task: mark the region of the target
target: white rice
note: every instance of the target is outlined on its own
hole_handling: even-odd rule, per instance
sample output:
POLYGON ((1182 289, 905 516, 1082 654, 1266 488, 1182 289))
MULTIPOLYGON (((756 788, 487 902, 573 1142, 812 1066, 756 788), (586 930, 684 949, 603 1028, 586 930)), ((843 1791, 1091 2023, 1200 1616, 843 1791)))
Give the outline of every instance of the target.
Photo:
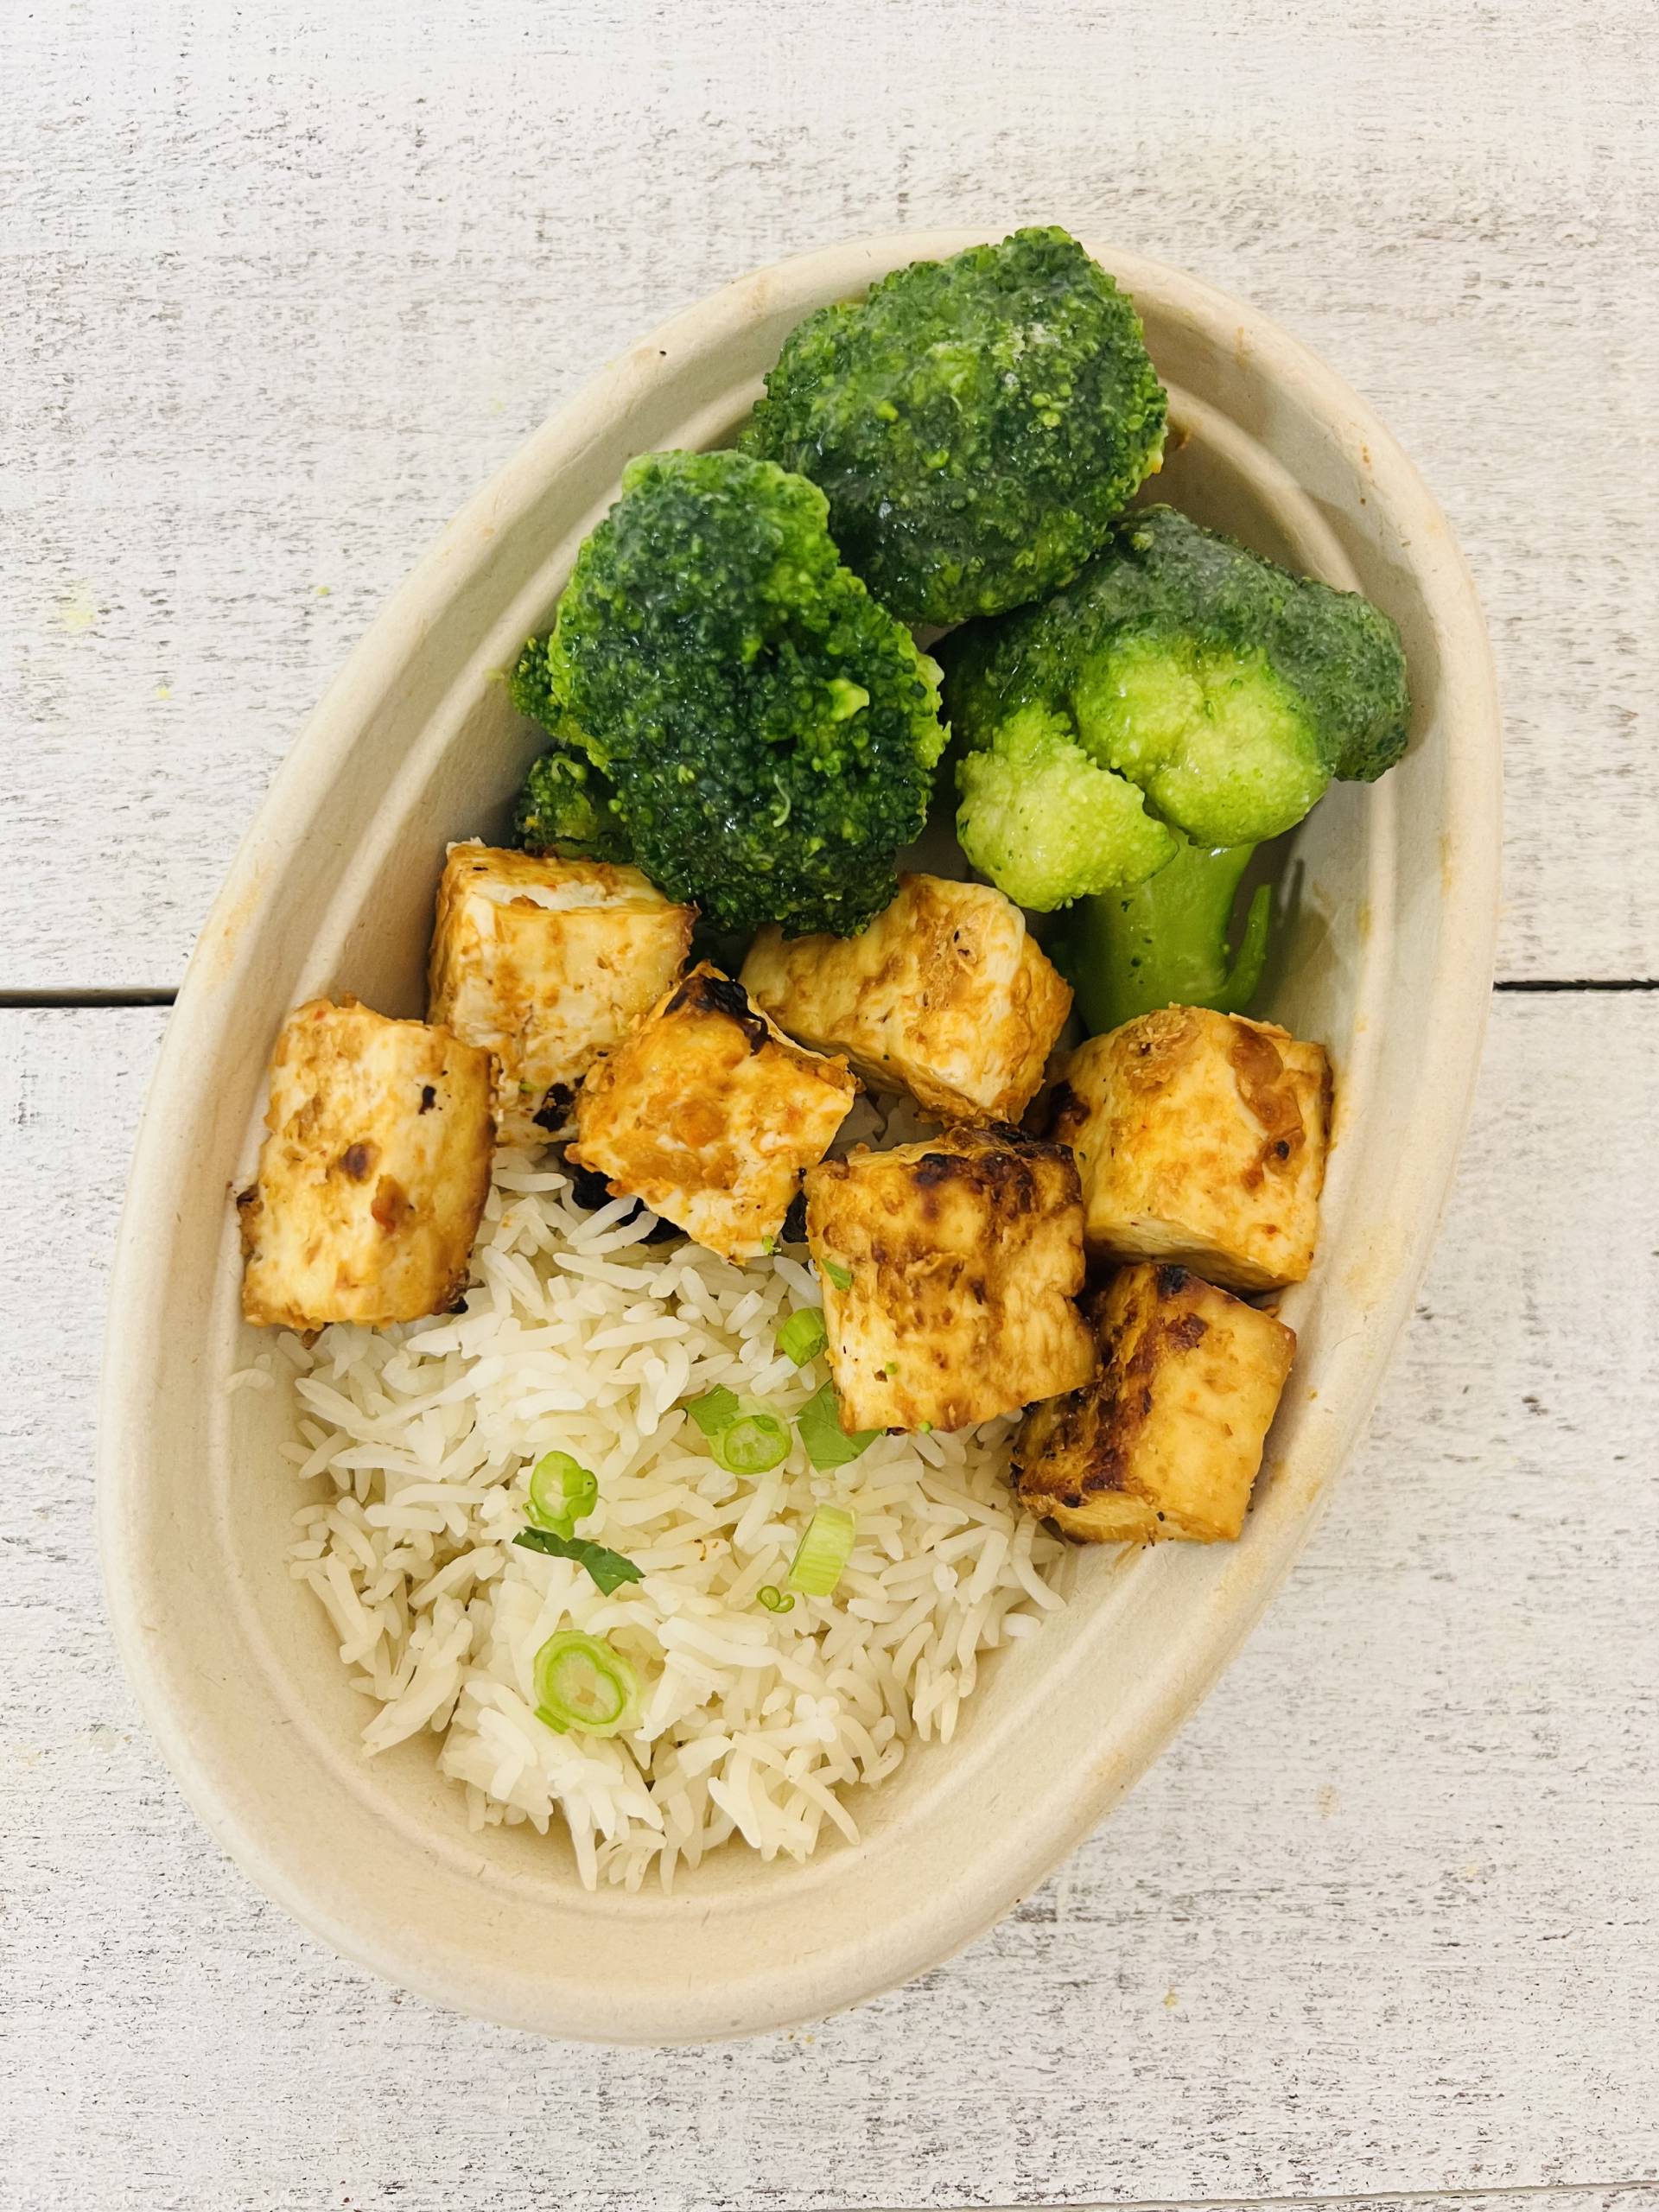
MULTIPOLYGON (((815 1473, 797 1440, 781 1467, 755 1478, 724 1473, 682 1404, 719 1383, 790 1417, 826 1378, 822 1361, 798 1370, 775 1347, 779 1324, 818 1293, 803 1258, 783 1255, 739 1269, 689 1243, 647 1245, 648 1214, 623 1228, 628 1200, 582 1212, 556 1164, 506 1150, 499 1154, 464 1313, 379 1332, 335 1324, 308 1348, 287 1335, 240 1382, 257 1390, 293 1375, 299 1401, 298 1440, 285 1448, 299 1477, 328 1492, 298 1510, 291 1567, 326 1608, 354 1683, 377 1707, 363 1736, 373 1753, 426 1729, 442 1737, 439 1766, 466 1788, 472 1823, 563 1821, 585 1883, 672 1883, 677 1868, 735 1835, 764 1856, 807 1857, 828 1829, 856 1840, 855 1787, 890 1775, 913 1739, 950 1740, 983 1653, 1030 1631, 1059 1602, 1046 1579, 1063 1547, 1013 1505, 1006 1482, 1008 1421, 955 1433, 883 1436, 846 1468, 815 1473), (536 1716, 532 1662, 547 1637, 570 1626, 602 1637, 630 1662, 642 1685, 637 1727, 610 1738, 556 1732, 536 1716), (645 1576, 604 1596, 581 1566, 518 1548, 531 1465, 556 1446, 598 1476, 600 1501, 578 1533, 627 1554, 645 1576), (835 1593, 773 1615, 756 1601, 762 1585, 781 1586, 812 1507, 833 1500, 856 1516, 856 1547, 835 1593)), ((855 1134, 876 1134, 867 1106, 855 1134)))

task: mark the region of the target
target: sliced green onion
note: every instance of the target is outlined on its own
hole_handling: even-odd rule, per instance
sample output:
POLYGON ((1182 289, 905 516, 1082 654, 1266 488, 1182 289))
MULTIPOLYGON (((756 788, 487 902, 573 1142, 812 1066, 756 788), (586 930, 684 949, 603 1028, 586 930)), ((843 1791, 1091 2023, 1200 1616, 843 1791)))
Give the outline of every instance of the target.
POLYGON ((836 1288, 843 1292, 850 1290, 853 1281, 852 1271, 841 1262, 826 1256, 820 1259, 819 1265, 822 1271, 836 1288))
POLYGON ((799 1542, 786 1578, 789 1587, 810 1596, 827 1596, 836 1589, 852 1552, 856 1526, 854 1515, 841 1507, 818 1506, 799 1542))
POLYGON ((548 1555, 569 1559, 583 1567, 603 1594, 611 1594, 620 1584, 643 1580, 643 1571, 627 1557, 591 1541, 533 1528, 521 1531, 513 1540, 516 1545, 548 1555))
POLYGON ((527 1508, 528 1517, 536 1526, 569 1535, 573 1533, 575 1522, 591 1511, 599 1497, 597 1478, 567 1452, 555 1450, 545 1454, 537 1462, 530 1478, 527 1508))
POLYGON ((794 1311, 778 1331, 776 1339, 779 1350, 798 1367, 819 1357, 827 1346, 827 1334, 822 1309, 808 1306, 794 1311))
POLYGON ((797 1418, 800 1436, 812 1466, 819 1471, 829 1471, 857 1459, 880 1432, 873 1430, 847 1433, 841 1427, 840 1403, 833 1382, 828 1382, 802 1408, 797 1418))
POLYGON ((737 1395, 726 1386, 716 1386, 702 1395, 686 1402, 685 1409, 705 1436, 714 1436, 735 1419, 741 1409, 737 1395))
POLYGON ((794 1594, 780 1591, 776 1586, 766 1585, 760 1586, 756 1592, 757 1600, 766 1610, 776 1614, 785 1614, 792 1610, 795 1603, 794 1594))
POLYGON ((603 1640, 581 1630, 556 1632, 538 1649, 532 1665, 538 1717, 560 1733, 572 1729, 595 1736, 614 1736, 630 1723, 637 1701, 639 1683, 632 1668, 603 1640))
POLYGON ((710 1446, 715 1462, 727 1471, 740 1476, 760 1475, 778 1465, 787 1455, 791 1439, 784 1424, 769 1414, 759 1413, 741 1414, 711 1436, 710 1446))

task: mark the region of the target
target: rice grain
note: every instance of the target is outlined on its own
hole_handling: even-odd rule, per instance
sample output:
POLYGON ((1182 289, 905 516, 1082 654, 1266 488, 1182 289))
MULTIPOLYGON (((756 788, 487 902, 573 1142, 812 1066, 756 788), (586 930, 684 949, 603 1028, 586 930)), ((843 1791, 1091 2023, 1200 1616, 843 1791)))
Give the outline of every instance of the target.
POLYGON ((776 1349, 777 1329, 793 1310, 820 1302, 812 1272, 788 1253, 737 1268, 689 1243, 650 1245, 651 1218, 622 1199, 583 1214, 557 1165, 499 1154, 464 1312, 378 1332, 339 1324, 232 1380, 257 1389, 294 1377, 296 1435, 283 1454, 298 1482, 328 1486, 296 1512, 289 1567, 319 1598, 355 1681, 375 1701, 365 1748, 378 1752, 425 1730, 440 1735, 439 1766, 464 1789, 470 1825, 563 1823, 584 1883, 663 1884, 734 1836, 765 1857, 806 1858, 827 1832, 857 1840, 857 1790, 890 1775, 912 1739, 950 1739, 983 1651, 1028 1635, 1060 1600, 1046 1580, 1063 1548, 1014 1508, 1006 1481, 1008 1421, 951 1434, 882 1435, 849 1466, 822 1475, 809 1465, 791 1420, 823 1382, 822 1361, 798 1369, 776 1349), (536 1713, 533 1660, 549 1636, 572 1627, 607 1639, 641 1684, 632 1729, 613 1738, 560 1732, 536 1713), (644 1579, 603 1594, 579 1565, 518 1548, 531 1467, 550 1448, 569 1452, 599 1478, 599 1502, 577 1532, 634 1559, 644 1579), (727 1474, 681 1407, 719 1382, 791 1425, 790 1457, 758 1479, 727 1474), (817 1503, 834 1500, 856 1516, 856 1547, 836 1593, 769 1613, 755 1592, 784 1583, 795 1546, 817 1503))

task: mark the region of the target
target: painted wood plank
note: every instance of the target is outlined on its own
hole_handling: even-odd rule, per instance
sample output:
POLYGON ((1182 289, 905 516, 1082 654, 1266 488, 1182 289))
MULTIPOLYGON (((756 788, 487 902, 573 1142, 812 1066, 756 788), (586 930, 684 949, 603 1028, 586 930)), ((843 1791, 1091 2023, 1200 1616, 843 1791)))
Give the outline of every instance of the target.
POLYGON ((1652 392, 1659 355, 1655 68, 1643 0, 1448 10, 1440 0, 1160 2, 841 1, 780 11, 772 1, 362 0, 347 10, 286 0, 238 13, 207 0, 154 0, 121 24, 77 0, 39 0, 4 25, 6 378, 0 381, 0 719, 16 762, 0 813, 0 988, 171 984, 274 766, 353 640, 444 520, 544 414, 613 353, 672 309, 755 264, 859 230, 1053 217, 1183 264, 1279 315, 1377 404, 1443 498, 1483 584, 1508 693, 1510 892, 1501 972, 1522 976, 1644 975, 1659 935, 1659 879, 1625 860, 1659 843, 1659 766, 1641 721, 1659 677, 1652 392))
MULTIPOLYGON (((1368 2212, 1418 2212, 1431 2206, 1433 2212, 1651 2212, 1659 2203, 1659 2184, 1637 2181, 1591 2188, 1548 2186, 1533 2189, 1353 2196, 1208 2199, 1185 2209, 1167 2201, 1117 2201, 1072 2207, 1071 2212, 1257 2212, 1257 2209, 1294 2202, 1301 2212, 1338 2212, 1361 2202, 1368 2212)), ((985 2212, 1018 2212, 1017 2207, 985 2208, 985 2212)))
POLYGON ((0 1268, 19 1291, 0 1430, 0 2205, 307 2212, 321 2204, 450 2212, 693 2212, 1376 2196, 1634 2182, 1659 2173, 1659 2039, 1654 2036, 1659 1528, 1649 1503, 1659 1421, 1659 1194, 1646 1167, 1659 1101, 1659 1001, 1641 996, 1500 996, 1474 1134, 1437 1263, 1366 1447, 1298 1571, 1222 1687, 1116 1818, 979 1946, 906 1989, 810 2031, 699 2052, 607 2052, 541 2042, 442 2013, 340 1963, 257 1897, 193 1821, 144 1737, 104 1629, 91 1532, 92 1407, 104 1273, 140 1090, 162 1019, 150 1012, 0 1014, 0 1268))

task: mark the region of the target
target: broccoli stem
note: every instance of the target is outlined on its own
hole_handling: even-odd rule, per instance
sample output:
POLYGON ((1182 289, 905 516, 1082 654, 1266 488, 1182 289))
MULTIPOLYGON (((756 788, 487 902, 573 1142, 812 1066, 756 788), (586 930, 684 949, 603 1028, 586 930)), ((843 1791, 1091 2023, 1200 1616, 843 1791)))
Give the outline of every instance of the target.
POLYGON ((1080 900, 1071 912, 1066 950, 1079 1012, 1090 1035, 1109 1031, 1139 1014, 1173 1004, 1204 1006, 1224 1012, 1244 1012, 1260 983, 1267 953, 1271 902, 1270 887, 1261 886, 1252 898, 1236 957, 1227 938, 1237 888, 1255 846, 1207 849, 1183 842, 1173 859, 1151 877, 1128 892, 1103 893, 1080 900))

